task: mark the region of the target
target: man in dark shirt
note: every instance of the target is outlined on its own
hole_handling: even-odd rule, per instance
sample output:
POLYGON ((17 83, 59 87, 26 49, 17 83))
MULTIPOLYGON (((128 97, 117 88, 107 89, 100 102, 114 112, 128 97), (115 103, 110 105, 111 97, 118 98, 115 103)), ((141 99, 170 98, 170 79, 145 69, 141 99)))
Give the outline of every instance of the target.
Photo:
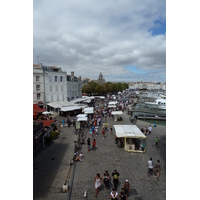
POLYGON ((112 172, 113 180, 114 187, 117 191, 117 185, 119 180, 118 179, 120 174, 115 170, 114 170, 113 174, 112 172))
POLYGON ((107 170, 106 170, 103 176, 104 184, 105 184, 106 190, 107 192, 107 188, 109 191, 109 182, 110 176, 107 170))
POLYGON ((123 187, 122 190, 120 194, 121 200, 127 200, 127 193, 126 195, 125 191, 123 187))

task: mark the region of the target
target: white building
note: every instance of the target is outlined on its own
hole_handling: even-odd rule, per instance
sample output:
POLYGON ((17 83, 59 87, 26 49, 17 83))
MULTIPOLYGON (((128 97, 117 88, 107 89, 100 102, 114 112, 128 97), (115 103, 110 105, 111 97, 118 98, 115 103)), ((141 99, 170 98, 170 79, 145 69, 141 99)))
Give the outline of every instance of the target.
POLYGON ((157 90, 161 89, 166 90, 166 83, 162 83, 150 82, 135 82, 133 83, 129 83, 129 89, 142 89, 153 90, 157 90))
POLYGON ((46 106, 47 103, 56 102, 65 102, 71 99, 80 98, 82 97, 82 83, 81 78, 78 78, 74 76, 74 72, 71 72, 71 75, 67 75, 67 73, 62 71, 61 68, 60 68, 53 66, 45 66, 41 63, 38 65, 34 64, 33 67, 33 102, 36 103, 40 103, 46 106))
POLYGON ((53 66, 42 66, 42 67, 44 71, 44 81, 45 99, 45 103, 67 101, 67 87, 66 72, 62 72, 61 68, 60 68, 53 66))
POLYGON ((43 68, 42 70, 41 65, 33 65, 33 103, 42 105, 43 103, 44 105, 44 85, 43 72, 43 68))

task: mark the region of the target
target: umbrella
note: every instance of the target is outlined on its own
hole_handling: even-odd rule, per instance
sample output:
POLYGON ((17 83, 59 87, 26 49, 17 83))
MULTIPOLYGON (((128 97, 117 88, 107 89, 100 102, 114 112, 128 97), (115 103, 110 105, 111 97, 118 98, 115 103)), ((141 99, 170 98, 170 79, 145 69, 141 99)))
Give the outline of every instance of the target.
POLYGON ((51 114, 51 112, 45 111, 41 113, 45 115, 51 114))

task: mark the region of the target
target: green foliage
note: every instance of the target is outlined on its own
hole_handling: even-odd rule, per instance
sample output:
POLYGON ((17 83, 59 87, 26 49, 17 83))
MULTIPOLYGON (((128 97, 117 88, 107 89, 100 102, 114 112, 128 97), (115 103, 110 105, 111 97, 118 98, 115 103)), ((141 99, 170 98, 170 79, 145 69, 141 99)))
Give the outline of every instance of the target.
POLYGON ((51 127, 53 127, 53 131, 56 131, 57 129, 57 127, 55 123, 53 123, 52 122, 51 127))
POLYGON ((54 139, 60 134, 58 132, 52 131, 50 136, 53 140, 54 139))
POLYGON ((126 83, 117 83, 107 82, 103 84, 101 84, 97 83, 93 81, 87 84, 82 87, 82 92, 85 93, 91 94, 92 93, 96 93, 100 95, 100 94, 104 94, 108 92, 112 93, 115 92, 124 91, 122 90, 128 89, 128 84, 126 83))

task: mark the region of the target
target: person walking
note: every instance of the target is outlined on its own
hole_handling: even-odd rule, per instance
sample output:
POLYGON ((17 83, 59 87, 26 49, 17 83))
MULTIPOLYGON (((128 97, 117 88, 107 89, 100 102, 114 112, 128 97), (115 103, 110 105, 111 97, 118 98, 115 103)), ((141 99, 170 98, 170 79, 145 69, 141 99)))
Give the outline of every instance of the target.
POLYGON ((160 160, 157 160, 157 163, 155 165, 156 173, 156 177, 158 181, 159 179, 160 174, 161 170, 161 167, 160 160))
POLYGON ((106 192, 108 188, 109 191, 109 184, 110 176, 107 170, 106 170, 103 176, 103 180, 106 188, 106 192))
POLYGON ((151 135, 152 129, 151 125, 149 125, 149 135, 151 135))
POLYGON ((110 124, 110 134, 112 134, 112 126, 110 124))
POLYGON ((97 140, 93 139, 93 144, 92 149, 95 150, 96 148, 96 141, 97 140))
POLYGON ((63 124, 63 129, 65 126, 65 120, 63 118, 62 122, 63 124))
POLYGON ((90 137, 92 137, 92 129, 91 127, 89 133, 90 131, 90 137))
POLYGON ((104 127, 102 130, 102 136, 104 140, 105 131, 104 127))
POLYGON ((119 195, 118 194, 115 188, 113 188, 111 194, 110 192, 110 196, 111 200, 118 200, 119 195))
POLYGON ((126 194, 127 194, 127 196, 130 191, 130 182, 129 184, 128 179, 126 179, 124 184, 123 187, 126 194))
POLYGON ((91 146, 90 138, 88 138, 87 142, 88 148, 88 152, 90 152, 90 144, 91 146))
POLYGON ((113 180, 114 187, 117 191, 117 187, 119 180, 118 181, 119 177, 120 174, 116 171, 118 170, 114 170, 113 174, 112 172, 113 180))
POLYGON ((102 185, 102 178, 101 178, 99 173, 97 173, 97 174, 94 181, 94 185, 93 185, 95 188, 95 196, 96 198, 98 193, 99 194, 101 183, 102 185))
POLYGON ((153 175, 153 170, 154 166, 152 158, 149 158, 151 159, 147 162, 149 171, 148 170, 148 175, 150 179, 150 175, 153 175))
POLYGON ((158 137, 155 138, 156 145, 158 148, 158 137))

